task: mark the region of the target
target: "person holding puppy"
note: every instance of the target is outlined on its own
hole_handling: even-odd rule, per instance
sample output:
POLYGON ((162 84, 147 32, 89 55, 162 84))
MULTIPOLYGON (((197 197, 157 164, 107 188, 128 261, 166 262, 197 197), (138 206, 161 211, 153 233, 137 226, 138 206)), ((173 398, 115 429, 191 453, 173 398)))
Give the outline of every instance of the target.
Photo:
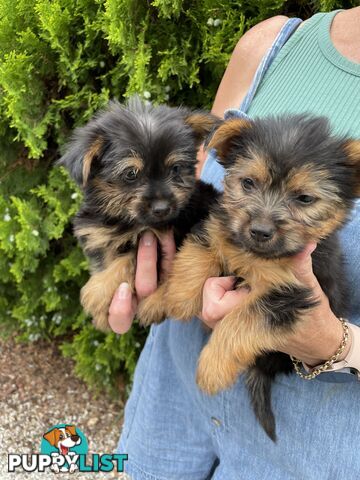
MULTIPOLYGON (((134 480, 150 479, 225 480, 247 479, 254 480, 271 477, 275 480, 294 479, 328 479, 356 478, 360 473, 360 459, 354 446, 360 439, 356 401, 360 396, 360 327, 360 299, 357 292, 360 281, 360 249, 357 239, 360 232, 360 205, 357 204, 351 221, 341 233, 343 251, 346 256, 351 298, 351 334, 333 372, 321 373, 316 380, 307 381, 294 374, 279 377, 273 388, 273 408, 277 412, 278 440, 276 445, 268 438, 254 418, 242 376, 233 388, 214 396, 204 395, 195 384, 195 372, 200 351, 209 337, 198 318, 186 324, 169 321, 152 327, 136 370, 133 389, 126 408, 124 426, 118 449, 129 454, 127 470, 134 480)), ((262 116, 280 113, 312 113, 329 117, 335 133, 360 137, 360 7, 349 10, 316 15, 305 22, 280 16, 269 19, 254 27, 241 38, 234 51, 217 93, 212 112, 222 117, 227 109, 239 107, 251 116, 262 116)), ((308 371, 330 358, 339 347, 343 335, 342 324, 330 309, 328 301, 313 273, 311 255, 317 245, 310 244, 292 260, 297 278, 313 290, 320 303, 299 326, 283 351, 301 360, 308 371)), ((156 240, 149 231, 141 239, 137 257, 136 299, 126 284, 121 284, 110 306, 109 322, 114 332, 123 333, 129 329, 136 311, 137 301, 156 290, 156 240)), ((234 279, 229 277, 207 279, 203 293, 202 319, 211 329, 249 293, 245 290, 233 290, 234 279)), ((164 234, 161 244, 164 255, 162 268, 165 273, 169 271, 176 251, 171 234, 164 234)), ((213 157, 209 156, 202 169, 202 178, 221 187, 221 173, 213 157)))

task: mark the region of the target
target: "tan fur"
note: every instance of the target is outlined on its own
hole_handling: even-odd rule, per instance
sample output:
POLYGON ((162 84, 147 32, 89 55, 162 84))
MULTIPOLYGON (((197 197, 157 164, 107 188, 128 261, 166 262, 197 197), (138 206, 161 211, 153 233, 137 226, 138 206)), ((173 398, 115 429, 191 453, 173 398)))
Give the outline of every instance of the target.
POLYGON ((143 232, 144 228, 138 228, 133 231, 120 234, 117 233, 116 227, 111 227, 86 226, 82 227, 75 228, 75 234, 78 239, 84 242, 83 250, 89 255, 92 251, 100 249, 109 257, 111 261, 117 256, 116 251, 119 248, 129 242, 136 244, 138 236, 143 232))
POLYGON ((318 169, 308 165, 305 166, 295 169, 289 173, 287 182, 286 183, 286 189, 289 193, 293 192, 298 194, 302 193, 326 200, 334 200, 339 193, 337 187, 329 180, 329 171, 318 169))
POLYGON ((198 364, 197 377, 197 383, 202 390, 209 394, 214 394, 233 385, 240 374, 253 364, 258 355, 268 350, 278 350, 286 342, 287 334, 279 335, 279 332, 272 332, 264 324, 262 311, 255 315, 253 307, 259 297, 254 293, 250 293, 243 303, 222 319, 215 327, 208 343, 201 353, 198 364))
MULTIPOLYGON (((86 312, 93 316, 94 324, 100 329, 105 331, 108 327, 108 311, 113 296, 116 290, 122 282, 127 282, 133 288, 135 274, 136 256, 136 252, 135 247, 137 243, 138 239, 145 229, 144 227, 139 227, 130 232, 119 235, 115 227, 107 227, 83 226, 76 229, 75 234, 83 243, 83 251, 90 256, 93 251, 101 250, 103 254, 102 262, 97 270, 93 264, 91 270, 92 275, 81 291, 81 302, 86 312), (129 253, 119 255, 119 249, 130 243, 135 246, 129 253)), ((155 229, 151 230, 158 239, 161 237, 161 233, 155 229)))
POLYGON ((269 329, 264 321, 264 312, 257 307, 257 301, 274 287, 299 284, 291 269, 291 258, 282 258, 275 260, 262 259, 244 251, 225 240, 220 223, 211 216, 206 224, 210 245, 206 247, 196 244, 196 237, 188 238, 175 259, 172 272, 167 281, 156 293, 143 301, 139 311, 139 317, 143 323, 148 324, 162 320, 165 314, 181 320, 188 320, 201 311, 202 305, 202 289, 207 278, 220 275, 223 271, 246 279, 251 291, 244 302, 218 323, 200 357, 197 378, 198 385, 207 393, 213 394, 233 384, 239 374, 251 365, 257 356, 267 350, 278 350, 287 335, 269 329))
POLYGON ((246 159, 240 156, 236 160, 234 167, 229 169, 229 172, 232 177, 232 181, 234 182, 243 178, 250 178, 260 183, 265 184, 269 182, 271 178, 268 167, 267 166, 266 159, 256 151, 252 152, 248 151, 249 155, 251 155, 251 162, 247 157, 246 159))
POLYGON ((103 140, 99 137, 90 147, 86 154, 85 155, 83 161, 83 186, 85 186, 87 182, 90 172, 91 164, 95 156, 99 153, 102 146, 103 140))
POLYGON ((168 166, 172 166, 178 163, 179 161, 181 164, 182 158, 181 154, 182 153, 174 151, 176 152, 172 152, 171 154, 167 156, 164 162, 164 165, 168 166))
POLYGON ((126 206, 126 210, 129 217, 135 218, 137 214, 136 207, 137 203, 141 202, 141 197, 143 193, 142 189, 144 187, 128 191, 125 193, 118 185, 107 182, 98 178, 93 180, 95 198, 103 205, 103 209, 108 214, 112 216, 117 216, 119 213, 119 208, 126 206))
POLYGON ((173 188, 173 194, 175 198, 178 205, 182 205, 186 202, 189 197, 189 189, 181 188, 175 188, 177 187, 173 188))
POLYGON ((211 131, 217 120, 216 117, 210 115, 206 113, 200 113, 194 113, 185 118, 185 123, 189 125, 200 139, 203 139, 205 135, 211 131))
POLYGON ((353 164, 358 164, 360 161, 360 140, 348 140, 345 144, 344 146, 346 154, 348 155, 349 159, 352 163, 353 164))
POLYGON ((133 291, 134 287, 135 270, 136 264, 135 252, 132 251, 115 259, 106 269, 93 274, 85 285, 81 290, 81 302, 85 311, 90 314, 93 318, 94 323, 97 328, 104 331, 108 330, 108 316, 110 303, 117 289, 122 282, 127 282, 133 291))
POLYGON ((227 121, 220 126, 215 132, 209 143, 208 147, 209 149, 214 148, 217 150, 217 154, 221 159, 225 159, 231 146, 231 142, 232 138, 239 135, 243 129, 251 128, 251 122, 245 119, 239 119, 235 118, 227 121))
POLYGON ((200 245, 195 244, 193 240, 187 239, 184 243, 178 255, 174 261, 171 273, 167 282, 163 286, 159 287, 157 291, 142 302, 137 313, 142 324, 146 325, 163 320, 165 313, 178 319, 189 320, 201 310, 202 300, 202 291, 205 281, 210 277, 219 275, 221 272, 219 264, 210 262, 211 253, 205 248, 200 245), (191 272, 191 281, 189 281, 189 272, 191 272))
POLYGON ((341 226, 344 222, 346 215, 344 211, 339 209, 339 210, 330 211, 329 214, 330 214, 326 221, 323 221, 321 226, 317 228, 315 227, 308 227, 307 232, 308 237, 310 241, 317 240, 321 240, 325 238, 332 232, 341 226))
POLYGON ((119 176, 126 170, 130 168, 134 168, 135 170, 140 171, 144 168, 144 163, 142 159, 134 152, 133 155, 132 155, 127 158, 123 158, 117 163, 115 165, 112 171, 114 176, 114 177, 119 176))
POLYGON ((357 196, 360 196, 360 140, 349 140, 344 144, 345 151, 348 156, 349 163, 356 166, 356 174, 357 172, 355 184, 356 186, 355 191, 357 196))
POLYGON ((165 308, 164 298, 166 294, 166 287, 164 283, 158 286, 155 292, 148 297, 142 300, 138 306, 137 312, 137 316, 139 319, 141 325, 145 326, 149 326, 153 323, 158 323, 162 322, 165 318, 167 311, 166 306, 165 308))
MULTIPOLYGON (((117 228, 98 227, 92 226, 83 226, 75 229, 75 234, 78 239, 86 240, 86 243, 84 247, 85 252, 90 252, 97 249, 104 249, 108 247, 114 236, 117 228)), ((124 236, 124 238, 121 238, 121 243, 125 244, 127 240, 127 236, 124 236)))
POLYGON ((221 226, 217 219, 211 218, 207 224, 207 228, 211 241, 211 258, 207 257, 209 263, 217 262, 221 271, 240 277, 246 278, 247 282, 251 285, 252 289, 257 291, 260 295, 267 291, 270 286, 278 286, 289 283, 297 283, 291 269, 292 259, 288 257, 270 260, 261 258, 251 253, 240 249, 225 239, 222 230, 221 226))

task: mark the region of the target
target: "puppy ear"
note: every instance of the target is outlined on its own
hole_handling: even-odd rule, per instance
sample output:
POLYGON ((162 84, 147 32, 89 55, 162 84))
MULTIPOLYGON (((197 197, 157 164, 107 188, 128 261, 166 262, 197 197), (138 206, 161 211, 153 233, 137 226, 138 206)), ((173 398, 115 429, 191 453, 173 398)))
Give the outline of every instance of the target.
POLYGON ((208 112, 199 111, 195 111, 185 117, 185 123, 191 127, 195 135, 196 141, 199 145, 206 137, 210 132, 212 132, 221 121, 218 117, 215 116, 208 112))
POLYGON ((216 150, 219 161, 224 167, 228 167, 233 163, 229 156, 230 151, 234 144, 240 142, 242 135, 252 127, 252 122, 249 120, 241 118, 233 118, 222 123, 218 129, 216 129, 207 146, 208 149, 214 148, 216 150))
POLYGON ((53 446, 55 446, 57 442, 56 441, 57 436, 56 433, 57 429, 56 428, 52 430, 43 435, 43 439, 44 438, 53 446))
POLYGON ((73 139, 67 147, 65 154, 60 159, 57 163, 68 169, 72 177, 80 186, 85 187, 87 183, 92 165, 94 161, 100 154, 105 140, 98 134, 92 132, 88 126, 75 130, 73 139))
POLYGON ((348 164, 352 167, 354 174, 354 194, 358 197, 360 197, 360 140, 347 140, 344 145, 344 149, 348 159, 348 164))
POLYGON ((65 429, 69 431, 71 435, 76 435, 76 427, 73 425, 66 425, 65 429))

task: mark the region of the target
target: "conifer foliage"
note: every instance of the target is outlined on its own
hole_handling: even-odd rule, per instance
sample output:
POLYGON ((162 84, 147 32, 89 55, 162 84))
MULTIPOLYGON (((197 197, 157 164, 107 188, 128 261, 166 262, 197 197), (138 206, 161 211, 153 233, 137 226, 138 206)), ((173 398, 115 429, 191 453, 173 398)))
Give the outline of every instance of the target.
POLYGON ((60 337, 64 354, 74 357, 78 374, 92 385, 111 388, 119 370, 132 374, 145 333, 142 329, 135 327, 127 335, 104 334, 97 332, 82 312, 79 302, 79 289, 88 279, 87 264, 72 235, 71 220, 81 201, 81 194, 63 169, 54 166, 73 128, 84 123, 111 98, 124 99, 135 92, 154 102, 209 107, 232 50, 243 33, 257 22, 279 13, 307 17, 319 10, 355 6, 356 1, 319 0, 312 2, 276 0, 199 0, 193 1, 169 0, 0 0, 0 332, 15 330, 20 339, 31 341, 60 337))

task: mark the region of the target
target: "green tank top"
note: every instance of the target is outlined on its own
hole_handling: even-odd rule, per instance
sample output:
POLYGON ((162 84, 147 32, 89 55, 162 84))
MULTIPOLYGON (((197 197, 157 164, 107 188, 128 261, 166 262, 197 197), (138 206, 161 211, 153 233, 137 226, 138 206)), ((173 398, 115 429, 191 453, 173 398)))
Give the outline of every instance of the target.
POLYGON ((328 13, 320 13, 315 15, 300 26, 282 48, 273 61, 260 84, 255 96, 249 108, 248 113, 251 117, 273 114, 294 113, 303 113, 307 112, 319 115, 325 115, 330 119, 334 133, 360 137, 360 64, 348 60, 337 51, 330 38, 330 29, 332 21, 338 11, 328 13))

